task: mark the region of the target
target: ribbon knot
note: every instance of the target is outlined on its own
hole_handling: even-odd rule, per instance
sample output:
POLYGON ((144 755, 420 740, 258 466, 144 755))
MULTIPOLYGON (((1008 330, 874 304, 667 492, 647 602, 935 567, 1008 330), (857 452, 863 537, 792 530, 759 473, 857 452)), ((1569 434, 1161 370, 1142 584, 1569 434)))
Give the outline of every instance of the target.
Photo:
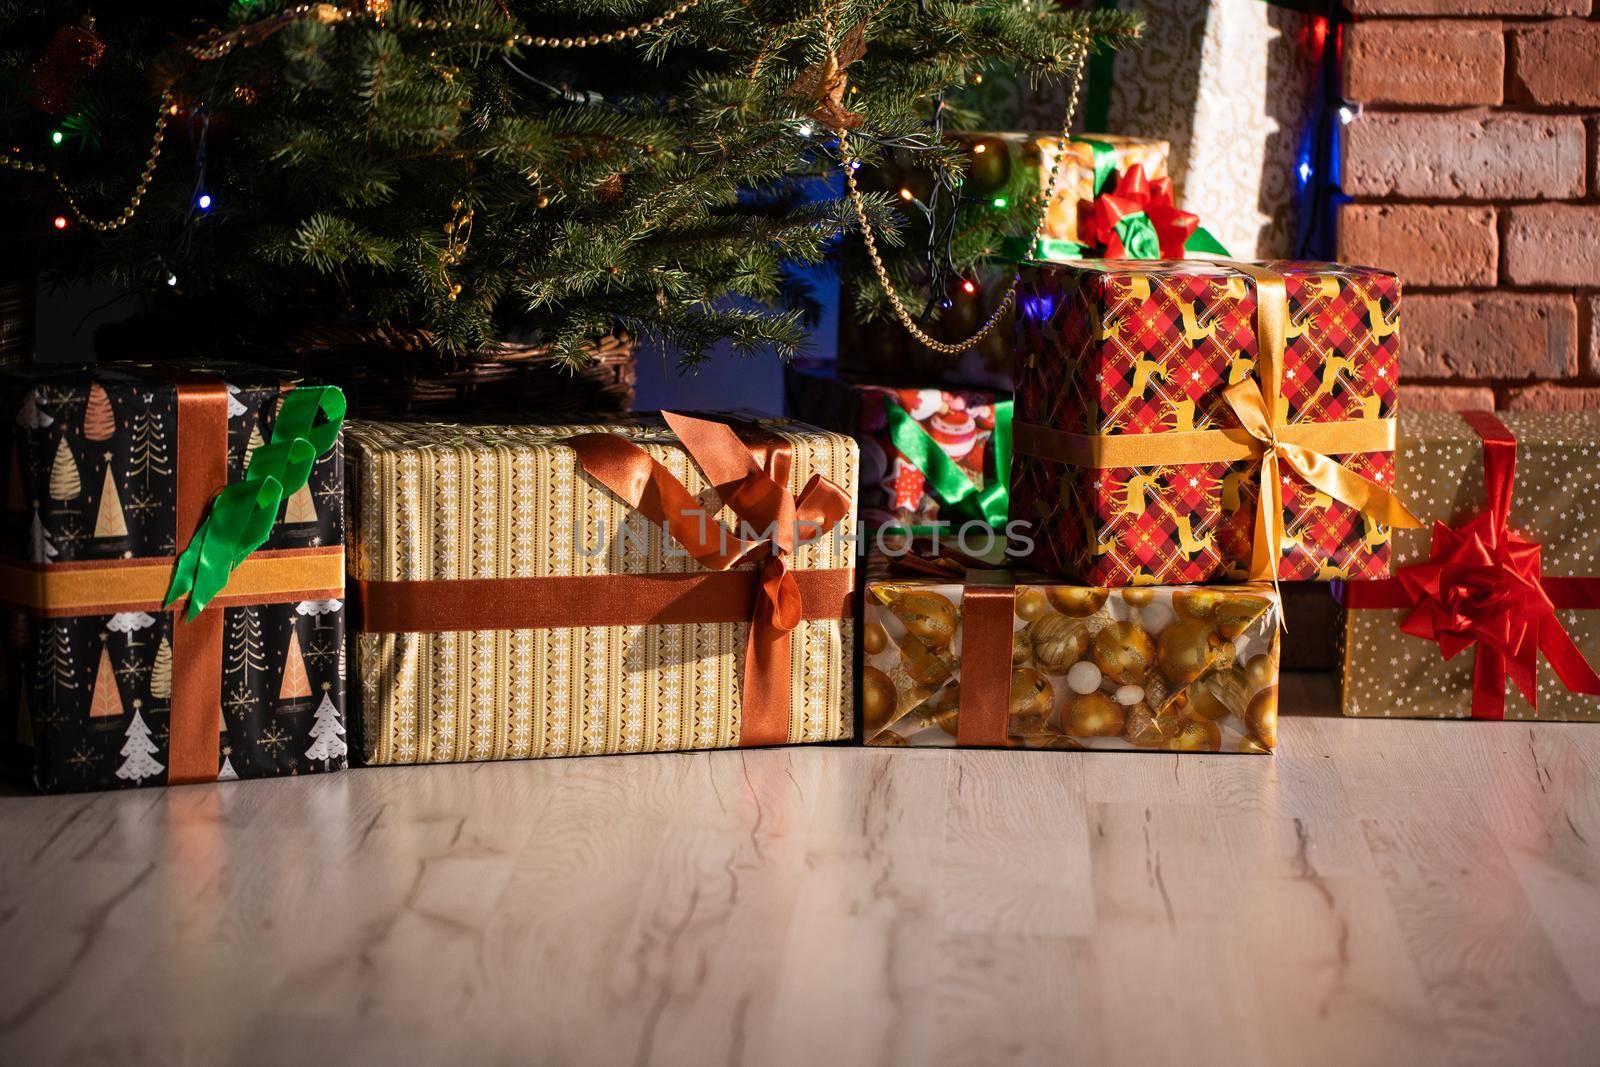
POLYGON ((740 533, 731 533, 663 466, 636 444, 612 434, 586 434, 568 439, 585 471, 661 527, 704 568, 721 571, 760 561, 752 576, 757 589, 746 645, 740 738, 743 745, 782 744, 790 738, 790 635, 804 617, 804 597, 790 565, 792 554, 805 542, 824 535, 848 515, 852 501, 840 487, 820 474, 812 475, 797 497, 787 488, 792 454, 785 442, 767 448, 763 463, 727 424, 664 411, 661 416, 740 523, 740 533))

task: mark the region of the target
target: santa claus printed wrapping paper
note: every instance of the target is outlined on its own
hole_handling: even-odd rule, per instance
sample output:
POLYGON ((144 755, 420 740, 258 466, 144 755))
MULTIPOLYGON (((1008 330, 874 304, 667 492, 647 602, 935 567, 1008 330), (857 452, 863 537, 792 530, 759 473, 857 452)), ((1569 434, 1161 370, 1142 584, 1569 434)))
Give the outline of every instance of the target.
POLYGON ((901 388, 860 382, 838 375, 830 362, 798 360, 786 371, 786 404, 791 417, 856 438, 861 447, 860 514, 867 529, 890 527, 922 533, 943 522, 952 533, 964 522, 978 521, 1003 528, 1007 516, 1010 445, 1010 397, 1004 393, 936 388, 901 388))
POLYGON ((1011 518, 1029 523, 1035 566, 1107 587, 1247 580, 1379 579, 1388 576, 1390 527, 1418 525, 1393 492, 1400 282, 1390 272, 1332 264, 1086 260, 1072 264, 1033 264, 1024 269, 1018 303, 1016 449, 1011 518))

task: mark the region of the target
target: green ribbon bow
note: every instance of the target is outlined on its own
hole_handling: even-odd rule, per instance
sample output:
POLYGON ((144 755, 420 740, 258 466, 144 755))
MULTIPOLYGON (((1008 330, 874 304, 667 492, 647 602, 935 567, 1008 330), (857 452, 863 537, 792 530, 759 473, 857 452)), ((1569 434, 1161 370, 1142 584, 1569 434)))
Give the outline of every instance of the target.
MULTIPOLYGON (((1009 475, 1012 453, 1012 400, 994 402, 995 425, 992 440, 996 476, 992 484, 980 490, 970 477, 905 409, 893 401, 886 401, 885 410, 891 443, 900 454, 923 474, 929 488, 940 502, 960 514, 1002 529, 1008 519, 1009 499, 1009 475)), ((913 527, 911 533, 932 532, 930 528, 913 527)))
POLYGON ((193 620, 226 585, 234 569, 266 541, 276 521, 282 501, 306 485, 314 461, 335 446, 346 410, 344 393, 332 386, 297 388, 284 397, 269 443, 255 449, 242 481, 225 486, 213 501, 208 514, 177 561, 163 606, 169 606, 187 594, 190 602, 186 617, 193 620), (325 421, 315 421, 320 412, 325 421))

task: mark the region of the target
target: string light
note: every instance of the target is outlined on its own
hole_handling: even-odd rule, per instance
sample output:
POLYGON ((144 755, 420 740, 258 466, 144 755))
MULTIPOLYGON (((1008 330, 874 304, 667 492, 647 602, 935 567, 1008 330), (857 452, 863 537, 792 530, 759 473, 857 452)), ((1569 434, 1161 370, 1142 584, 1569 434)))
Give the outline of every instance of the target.
POLYGON ((1356 112, 1347 106, 1340 106, 1338 113, 1341 123, 1346 125, 1353 121, 1356 116, 1356 112))
POLYGON ((970 278, 962 281, 962 288, 966 293, 971 294, 975 293, 977 288, 974 282, 970 278))
POLYGON ((65 138, 64 133, 60 130, 55 130, 51 135, 51 143, 56 146, 59 146, 63 144, 65 138))
POLYGON ((65 215, 56 215, 53 220, 53 225, 56 230, 63 231, 67 229, 69 221, 65 215))
POLYGON ((168 273, 166 280, 166 284, 170 287, 176 287, 178 283, 178 279, 176 275, 172 273, 168 273))
POLYGON ((212 197, 208 194, 202 194, 197 201, 197 207, 202 211, 206 211, 210 209, 212 205, 212 197))
POLYGON ((983 154, 986 150, 987 146, 983 143, 974 144, 973 150, 974 154, 983 154))
POLYGON ((1008 205, 1008 201, 1004 196, 994 197, 992 203, 994 208, 999 209, 1005 209, 1008 205))
POLYGON ((909 202, 913 200, 914 196, 911 190, 903 187, 899 190, 899 194, 902 200, 909 202))

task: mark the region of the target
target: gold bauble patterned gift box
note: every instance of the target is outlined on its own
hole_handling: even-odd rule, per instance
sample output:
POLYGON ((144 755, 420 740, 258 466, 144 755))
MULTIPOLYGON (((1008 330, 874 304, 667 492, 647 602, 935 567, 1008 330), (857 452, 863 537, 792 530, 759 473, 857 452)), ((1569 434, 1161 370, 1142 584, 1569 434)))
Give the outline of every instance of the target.
POLYGON ((1069 750, 1092 749, 1267 753, 1275 747, 1279 664, 1279 601, 1271 586, 1099 588, 1065 585, 1047 577, 974 572, 963 577, 881 576, 877 568, 867 582, 864 613, 862 699, 865 744, 878 746, 991 747, 1069 750), (987 694, 991 737, 962 717, 985 713, 973 706, 987 694))
MULTIPOLYGON (((646 610, 627 579, 697 582, 705 569, 670 536, 585 470, 572 439, 583 434, 609 434, 655 462, 706 510, 704 522, 739 531, 736 515, 720 500, 712 481, 659 416, 639 416, 600 425, 477 425, 353 422, 347 427, 351 498, 350 571, 353 599, 384 589, 410 591, 424 623, 411 630, 375 625, 368 600, 353 638, 352 680, 359 699, 359 749, 368 764, 403 764, 734 747, 740 745, 749 621, 639 621, 629 615, 646 610), (486 610, 503 625, 468 630, 450 616, 453 604, 476 619, 486 610)), ((785 420, 733 420, 739 438, 793 496, 800 497, 816 475, 836 487, 847 511, 828 534, 797 546, 785 562, 803 591, 825 578, 844 591, 830 618, 808 609, 787 637, 787 699, 787 742, 828 742, 850 736, 853 622, 848 611, 853 575, 857 449, 852 439, 785 420)), ((715 613, 756 587, 762 564, 758 559, 717 575, 732 580, 699 595, 715 613)), ((692 594, 656 617, 699 618, 692 594)))
MULTIPOLYGON (((1510 531, 1540 546, 1540 571, 1546 580, 1592 579, 1600 575, 1600 555, 1593 528, 1600 511, 1593 489, 1600 481, 1600 413, 1499 413, 1495 416, 1515 438, 1515 467, 1508 517, 1510 531)), ((1357 607, 1343 612, 1339 653, 1342 710, 1346 716, 1467 718, 1472 715, 1476 649, 1468 648, 1446 661, 1438 643, 1401 631, 1407 608, 1357 607)), ((1483 439, 1468 421, 1473 415, 1419 412, 1402 414, 1396 461, 1397 479, 1405 486, 1412 510, 1430 525, 1440 521, 1454 527, 1483 514, 1489 508, 1483 439)), ((1504 718, 1552 721, 1600 721, 1600 697, 1569 691, 1542 654, 1537 669, 1538 708, 1533 707, 1514 684, 1505 684, 1504 718)), ((1558 606, 1554 616, 1590 664, 1600 665, 1600 610, 1558 606)), ((1392 532, 1392 567, 1395 574, 1430 559, 1435 532, 1428 528, 1392 532)), ((1354 600, 1364 592, 1352 583, 1345 596, 1354 600)))

